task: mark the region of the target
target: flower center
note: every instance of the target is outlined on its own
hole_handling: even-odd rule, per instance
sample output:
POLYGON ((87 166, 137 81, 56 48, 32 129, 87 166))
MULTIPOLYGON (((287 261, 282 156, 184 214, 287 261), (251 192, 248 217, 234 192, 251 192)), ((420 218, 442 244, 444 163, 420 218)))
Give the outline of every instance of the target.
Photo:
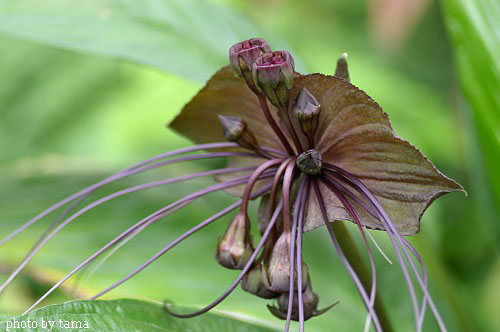
POLYGON ((318 150, 311 149, 302 153, 297 157, 296 164, 298 168, 302 171, 307 174, 315 175, 321 173, 322 163, 322 157, 318 150))

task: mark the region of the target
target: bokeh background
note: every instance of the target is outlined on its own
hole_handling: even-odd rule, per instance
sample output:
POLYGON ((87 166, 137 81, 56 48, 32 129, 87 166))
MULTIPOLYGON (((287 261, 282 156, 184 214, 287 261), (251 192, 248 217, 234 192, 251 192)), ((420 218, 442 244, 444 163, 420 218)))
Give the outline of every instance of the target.
MULTIPOLYGON (((429 272, 430 287, 450 331, 499 331, 500 294, 500 180, 500 83, 499 3, 495 0, 468 1, 464 0, 333 0, 140 0, 89 0, 77 2, 66 0, 3 0, 0 5, 0 237, 55 202, 135 162, 190 143, 165 127, 218 67, 227 64, 227 49, 235 42, 257 35, 268 40, 272 48, 291 50, 301 72, 333 73, 337 56, 347 51, 351 81, 375 99, 387 112, 397 133, 417 146, 438 168, 467 188, 468 196, 455 192, 436 201, 423 216, 421 233, 410 239, 424 258, 429 272)), ((20 314, 55 281, 129 225, 184 194, 211 183, 210 178, 132 194, 112 202, 81 217, 50 242, 5 294, 0 295, 0 313, 20 314)), ((223 234, 228 217, 186 241, 134 279, 109 294, 105 298, 171 299, 180 305, 206 305, 227 287, 238 274, 219 267, 213 257, 218 236, 223 234)), ((44 303, 59 303, 72 298, 86 298, 122 277, 184 231, 235 200, 222 194, 213 194, 157 224, 127 244, 89 278, 88 273, 71 281, 44 303)), ((354 287, 321 228, 305 236, 305 261, 309 264, 314 288, 320 297, 320 307, 339 300, 340 304, 324 315, 307 322, 308 331, 361 331, 366 313, 354 287)), ((377 255, 381 295, 397 331, 412 330, 413 322, 409 298, 400 270, 377 255)), ((268 302, 237 290, 217 309, 237 313, 277 328, 283 325, 265 309, 268 302)), ((50 222, 49 218, 0 249, 0 282, 8 274, 50 222)), ((223 160, 173 166, 120 181, 99 192, 97 197, 125 187, 223 165, 223 160)), ((372 232, 390 257, 394 257, 384 233, 372 232)), ((433 319, 426 319, 425 331, 438 330, 433 319)))

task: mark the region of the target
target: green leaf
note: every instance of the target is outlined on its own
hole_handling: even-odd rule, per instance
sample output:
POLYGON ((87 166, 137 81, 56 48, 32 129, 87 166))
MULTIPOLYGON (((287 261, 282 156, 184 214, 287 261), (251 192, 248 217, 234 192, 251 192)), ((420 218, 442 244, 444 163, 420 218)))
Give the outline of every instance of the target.
POLYGON ((269 37, 261 35, 257 29, 243 17, 227 8, 203 0, 140 0, 136 1, 116 0, 89 0, 76 2, 72 0, 53 0, 40 2, 25 0, 8 0, 0 2, 0 33, 70 50, 126 60, 155 67, 198 81, 204 81, 218 68, 227 63, 228 59, 227 51, 231 45, 240 40, 256 36, 269 37))
MULTIPOLYGON (((255 325, 233 318, 222 316, 218 314, 209 313, 190 319, 181 319, 166 315, 161 305, 129 299, 108 301, 72 301, 59 305, 52 305, 34 311, 28 314, 0 322, 0 329, 8 331, 9 326, 11 331, 48 331, 48 327, 42 327, 42 322, 53 322, 53 331, 105 331, 109 332, 113 331, 128 332, 126 331, 177 332, 195 331, 200 332, 218 331, 223 332, 229 331, 248 332, 253 331, 258 332, 275 331, 272 329, 255 325), (31 328, 14 328, 15 322, 27 324, 29 319, 31 328)), ((174 308, 183 312, 189 312, 193 309, 181 308, 174 308)))
POLYGON ((497 238, 500 238, 500 229, 496 221, 500 215, 500 160, 497 156, 500 152, 500 57, 500 22, 498 18, 500 14, 500 7, 497 2, 490 0, 469 1, 465 0, 456 1, 446 0, 443 4, 447 26, 455 51, 455 58, 462 89, 468 105, 470 109, 466 107, 466 111, 471 111, 465 116, 473 139, 469 146, 471 167, 475 169, 472 175, 482 211, 492 223, 490 225, 495 231, 497 238))

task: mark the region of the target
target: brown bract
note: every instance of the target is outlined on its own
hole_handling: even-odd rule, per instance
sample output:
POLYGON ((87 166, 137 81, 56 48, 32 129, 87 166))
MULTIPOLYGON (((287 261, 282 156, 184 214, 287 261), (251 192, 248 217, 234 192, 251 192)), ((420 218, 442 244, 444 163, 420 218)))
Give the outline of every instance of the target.
MULTIPOLYGON (((454 191, 464 191, 461 186, 441 173, 418 149, 400 138, 393 131, 386 113, 365 93, 345 80, 336 77, 319 74, 297 75, 290 91, 290 100, 294 101, 303 85, 319 102, 321 109, 319 125, 315 135, 315 149, 321 153, 324 163, 334 164, 359 178, 377 198, 402 235, 413 235, 419 231, 420 219, 423 213, 433 200, 446 193, 454 191)), ((260 145, 285 151, 261 112, 257 98, 242 79, 234 76, 229 67, 224 67, 213 76, 206 85, 184 108, 179 116, 169 126, 197 143, 219 142, 224 140, 217 114, 237 116, 246 120, 249 128, 255 135, 260 145)), ((332 192, 325 187, 321 187, 330 220, 353 220, 332 192)), ((304 229, 308 231, 323 225, 315 194, 310 194, 304 229)), ((381 223, 358 206, 356 202, 351 201, 365 226, 375 229, 382 229, 381 223)), ((305 146, 307 140, 300 132, 299 125, 295 121, 294 126, 305 146)), ((277 122, 281 123, 275 108, 270 105, 271 111, 277 122)), ((232 167, 239 166, 238 160, 230 160, 232 167)), ((241 190, 232 190, 232 194, 241 195, 241 190)), ((263 161, 257 158, 252 161, 257 165, 263 161)), ((228 180, 226 176, 218 180, 228 180)))

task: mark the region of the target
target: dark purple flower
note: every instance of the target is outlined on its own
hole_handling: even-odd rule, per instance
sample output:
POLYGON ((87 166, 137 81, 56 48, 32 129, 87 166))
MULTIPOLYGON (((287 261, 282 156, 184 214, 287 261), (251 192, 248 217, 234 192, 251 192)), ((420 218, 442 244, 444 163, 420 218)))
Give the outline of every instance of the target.
POLYGON ((223 294, 206 307, 190 314, 176 314, 167 305, 165 310, 176 317, 192 317, 207 312, 221 302, 241 283, 246 291, 264 298, 277 298, 277 306, 269 307, 273 314, 286 320, 285 332, 289 329, 290 320, 299 320, 300 331, 304 331, 304 321, 325 311, 317 309, 319 298, 312 290, 308 271, 302 259, 302 237, 305 232, 324 226, 330 237, 334 248, 351 277, 367 309, 369 320, 377 331, 382 331, 386 322, 380 319, 376 303, 377 274, 371 248, 365 233, 372 229, 385 231, 394 249, 409 291, 417 331, 421 331, 426 310, 429 305, 441 329, 446 329, 428 289, 428 280, 421 258, 405 237, 418 233, 422 214, 435 199, 446 193, 464 190, 461 186, 444 175, 412 145, 395 134, 386 115, 378 104, 362 91, 350 83, 345 56, 339 58, 338 77, 319 74, 303 75, 295 72, 292 56, 286 51, 271 51, 263 39, 250 39, 232 47, 230 51, 231 66, 224 67, 216 73, 170 125, 175 130, 200 144, 151 158, 107 178, 65 199, 46 210, 0 241, 0 246, 60 207, 69 205, 0 288, 0 293, 41 248, 65 226, 87 211, 118 196, 149 188, 188 180, 202 176, 214 176, 218 183, 192 193, 158 210, 124 231, 72 270, 33 305, 30 310, 64 282, 110 248, 122 244, 150 225, 209 193, 224 190, 240 199, 180 236, 131 273, 91 298, 95 299, 127 281, 186 238, 234 210, 238 209, 217 249, 216 259, 225 267, 242 270, 237 278, 223 294), (102 198, 75 212, 73 208, 96 190, 113 181, 165 165, 209 158, 229 158, 227 167, 159 181, 125 189, 102 198), (351 261, 351 252, 345 250, 347 234, 340 228, 344 220, 353 222, 359 230, 371 265, 371 283, 363 283, 351 261), (254 249, 250 236, 249 202, 256 197, 262 197, 258 223, 261 237, 254 249), (210 152, 191 155, 204 149, 210 152), (421 270, 417 269, 414 259, 418 260, 421 270), (422 298, 419 303, 417 291, 421 292, 422 298), (230 68, 241 76, 234 76, 230 68))

